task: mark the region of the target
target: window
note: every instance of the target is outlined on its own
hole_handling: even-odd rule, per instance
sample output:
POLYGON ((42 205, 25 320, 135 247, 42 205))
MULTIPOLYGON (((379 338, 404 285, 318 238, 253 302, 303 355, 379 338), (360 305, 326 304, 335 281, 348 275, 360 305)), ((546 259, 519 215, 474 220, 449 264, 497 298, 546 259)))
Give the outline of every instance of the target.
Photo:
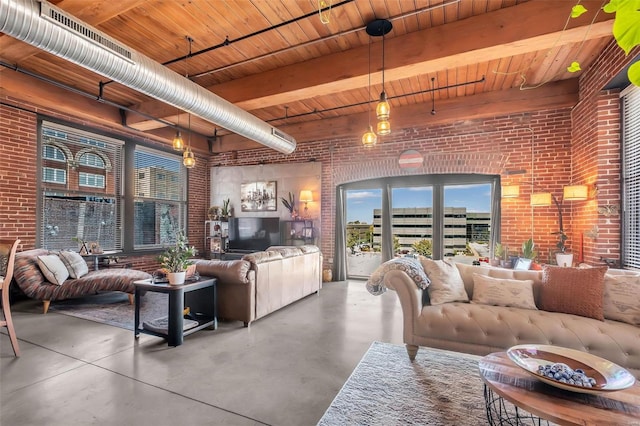
POLYGON ((159 246, 173 242, 176 231, 183 228, 187 208, 185 186, 179 183, 185 181, 186 174, 182 165, 181 157, 147 149, 139 146, 135 152, 135 177, 135 206, 133 234, 135 248, 159 246))
POLYGON ((79 164, 85 166, 103 169, 105 168, 105 164, 103 159, 98 155, 94 153, 84 153, 79 159, 79 164))
POLYGON ((622 266, 626 268, 640 269, 640 87, 632 86, 622 92, 623 123, 622 146, 623 168, 622 172, 623 200, 623 231, 622 239, 623 243, 622 266))
POLYGON ((339 189, 341 210, 338 215, 336 229, 344 229, 344 236, 336 236, 336 258, 338 263, 345 259, 345 269, 340 264, 338 269, 346 270, 346 277, 358 278, 370 275, 378 265, 394 256, 413 256, 420 254, 438 259, 445 257, 455 257, 456 262, 471 263, 479 257, 488 256, 493 242, 498 236, 491 229, 498 229, 499 215, 494 204, 494 189, 500 179, 496 176, 462 175, 427 175, 381 178, 341 185, 339 189))
POLYGON ((66 157, 63 152, 63 151, 56 147, 51 145, 44 145, 43 148, 42 155, 43 159, 55 161, 66 162, 66 157))
POLYGON ((81 186, 99 188, 105 188, 105 177, 102 175, 93 174, 89 173, 81 172, 79 174, 79 185, 81 186))
POLYGON ((66 183, 66 170, 62 169, 58 169, 47 167, 43 167, 43 181, 51 183, 55 183, 64 184, 66 183))
POLYGON ((173 241, 176 229, 184 229, 186 214, 186 173, 181 166, 181 156, 139 146, 133 141, 123 141, 54 123, 42 121, 40 138, 42 158, 40 193, 42 207, 39 216, 39 246, 50 249, 79 249, 74 237, 89 242, 97 242, 105 250, 129 250, 159 247, 164 243, 173 241), (130 194, 124 191, 123 179, 125 175, 137 177, 134 191, 130 194), (153 179, 153 174, 159 171, 166 176, 174 177, 171 188, 162 180, 153 179), (131 162, 133 170, 125 171, 125 155, 130 152, 133 158, 131 162), (64 169, 59 167, 60 161, 67 161, 64 169), (134 213, 128 217, 124 214, 129 211, 134 213))

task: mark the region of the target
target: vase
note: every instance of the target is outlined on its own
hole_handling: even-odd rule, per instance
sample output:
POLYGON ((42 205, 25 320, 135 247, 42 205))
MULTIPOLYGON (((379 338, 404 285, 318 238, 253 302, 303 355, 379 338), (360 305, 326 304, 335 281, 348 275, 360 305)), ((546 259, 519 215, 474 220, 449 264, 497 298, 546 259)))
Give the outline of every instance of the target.
POLYGON ((571 253, 556 253, 556 262, 558 266, 565 267, 571 267, 573 264, 573 254, 571 253))
POLYGON ((330 269, 324 269, 323 272, 322 276, 323 278, 323 282, 331 282, 332 280, 332 270, 330 269))
POLYGON ((168 275, 169 284, 172 285, 179 285, 184 284, 186 277, 186 271, 181 271, 183 272, 170 272, 168 275))

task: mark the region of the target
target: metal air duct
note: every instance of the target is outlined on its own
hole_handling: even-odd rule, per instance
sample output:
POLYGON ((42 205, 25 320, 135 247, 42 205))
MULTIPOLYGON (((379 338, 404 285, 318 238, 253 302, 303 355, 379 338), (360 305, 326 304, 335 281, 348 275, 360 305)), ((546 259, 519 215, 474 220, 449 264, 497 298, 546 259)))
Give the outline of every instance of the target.
POLYGON ((282 153, 289 154, 295 150, 296 142, 294 138, 191 81, 112 38, 45 1, 27 0, 0 0, 0 32, 32 45, 88 69, 156 99, 181 109, 282 153))

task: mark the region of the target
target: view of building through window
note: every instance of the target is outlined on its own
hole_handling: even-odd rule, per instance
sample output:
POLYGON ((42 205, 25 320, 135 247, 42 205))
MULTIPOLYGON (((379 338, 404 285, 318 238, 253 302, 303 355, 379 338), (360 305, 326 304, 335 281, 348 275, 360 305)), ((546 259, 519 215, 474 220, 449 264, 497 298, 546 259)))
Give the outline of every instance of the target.
POLYGON ((390 196, 391 203, 390 216, 393 241, 385 242, 382 237, 383 218, 382 199, 382 189, 346 190, 346 213, 347 271, 350 276, 369 276, 382 261, 381 251, 384 244, 393 244, 393 256, 413 256, 422 255, 433 258, 433 253, 442 253, 445 258, 451 258, 458 262, 471 263, 479 258, 488 256, 491 233, 491 183, 485 183, 457 185, 442 185, 443 203, 434 202, 434 186, 392 188, 390 196), (441 224, 441 230, 434 229, 434 224, 441 224), (434 215, 440 215, 436 221, 434 215))

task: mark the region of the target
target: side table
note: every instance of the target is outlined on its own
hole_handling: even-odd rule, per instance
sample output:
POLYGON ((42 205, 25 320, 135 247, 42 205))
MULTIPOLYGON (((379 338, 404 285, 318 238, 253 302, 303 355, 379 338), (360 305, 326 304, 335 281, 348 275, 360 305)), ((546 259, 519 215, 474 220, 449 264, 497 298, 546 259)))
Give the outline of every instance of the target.
POLYGON ((544 383, 538 380, 512 362, 505 352, 489 354, 479 361, 480 374, 484 382, 484 394, 488 420, 490 425, 534 425, 547 424, 542 418, 561 425, 591 425, 595 426, 612 425, 640 425, 640 386, 638 382, 628 389, 612 392, 603 392, 599 394, 585 394, 563 390, 544 383), (505 400, 514 405, 507 408, 505 400))
POLYGON ((138 338, 141 333, 166 338, 169 346, 180 346, 183 342, 184 336, 188 335, 207 327, 217 329, 217 303, 216 278, 202 277, 198 281, 185 283, 180 285, 172 285, 165 283, 153 283, 151 279, 134 281, 135 289, 135 305, 134 338, 138 338), (151 330, 140 327, 140 304, 142 295, 148 291, 168 294, 168 306, 167 329, 166 333, 151 330), (184 331, 184 306, 190 307, 190 316, 196 320, 198 325, 184 331))

